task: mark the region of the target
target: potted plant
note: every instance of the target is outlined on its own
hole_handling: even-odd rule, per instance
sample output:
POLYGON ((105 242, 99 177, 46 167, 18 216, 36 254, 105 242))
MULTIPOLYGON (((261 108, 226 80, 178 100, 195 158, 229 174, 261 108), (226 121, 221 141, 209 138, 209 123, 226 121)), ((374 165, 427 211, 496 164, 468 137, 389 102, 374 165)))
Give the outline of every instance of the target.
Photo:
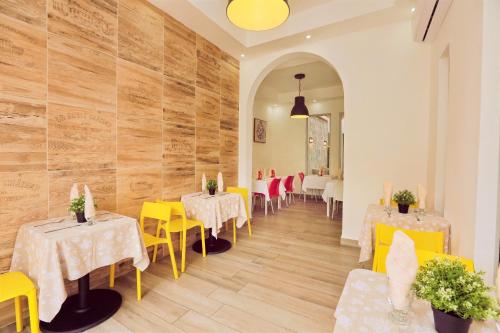
POLYGON ((206 186, 208 190, 210 195, 215 195, 215 192, 217 188, 217 184, 218 185, 216 180, 208 180, 206 186))
POLYGON ((478 320, 495 319, 499 317, 500 313, 497 303, 488 293, 493 289, 486 286, 482 278, 483 272, 476 273, 467 271, 465 265, 458 260, 436 258, 429 261, 418 270, 413 287, 417 297, 427 300, 431 303, 434 317, 435 327, 438 333, 467 333, 471 324, 472 320, 478 320))
POLYGON ((85 209, 85 199, 84 195, 82 195, 77 198, 73 199, 70 204, 69 210, 75 213, 77 220, 77 222, 81 223, 86 222, 84 211, 85 209))
POLYGON ((393 199, 398 205, 398 209, 400 213, 407 214, 409 209, 409 206, 416 203, 416 199, 414 194, 411 191, 407 190, 403 190, 394 194, 393 199))

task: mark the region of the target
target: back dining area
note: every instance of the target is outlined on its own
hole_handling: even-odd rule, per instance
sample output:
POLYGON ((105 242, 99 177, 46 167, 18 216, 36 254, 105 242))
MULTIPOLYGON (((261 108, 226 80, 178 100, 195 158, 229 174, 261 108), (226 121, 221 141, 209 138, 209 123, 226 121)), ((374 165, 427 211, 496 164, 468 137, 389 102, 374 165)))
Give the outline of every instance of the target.
POLYGON ((0 0, 0 333, 480 333, 500 333, 500 40, 500 0, 183 0, 0 0))

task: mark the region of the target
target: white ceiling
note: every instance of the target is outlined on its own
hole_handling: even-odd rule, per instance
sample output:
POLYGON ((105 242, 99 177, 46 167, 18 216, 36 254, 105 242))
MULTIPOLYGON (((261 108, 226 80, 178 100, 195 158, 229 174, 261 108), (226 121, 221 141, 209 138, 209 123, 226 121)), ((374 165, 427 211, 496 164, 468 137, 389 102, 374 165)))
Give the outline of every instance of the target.
POLYGON ((272 30, 260 32, 253 32, 241 30, 229 22, 226 15, 227 0, 148 0, 152 4, 166 12, 199 34, 210 40, 222 49, 234 56, 238 56, 243 53, 250 57, 257 56, 279 48, 287 47, 331 37, 331 36, 400 20, 406 20, 411 18, 410 8, 415 5, 415 0, 289 0, 291 11, 290 17, 284 24, 272 30), (305 40, 306 33, 313 36, 311 40, 305 40))
POLYGON ((256 99, 265 100, 274 103, 293 102, 293 98, 298 94, 298 81, 293 76, 298 73, 303 73, 307 76, 301 81, 302 93, 310 102, 314 99, 323 100, 341 97, 343 96, 342 82, 334 68, 327 64, 316 59, 313 60, 304 58, 305 59, 297 59, 295 63, 304 62, 301 64, 293 64, 290 66, 276 68, 268 74, 259 87, 256 95, 256 99))
POLYGON ((227 0, 187 0, 201 11, 215 23, 237 40, 247 47, 251 47, 289 36, 301 33, 327 25, 382 10, 390 7, 394 5, 397 0, 289 0, 290 11, 290 15, 287 21, 279 27, 268 31, 256 32, 243 30, 235 26, 227 19, 226 12, 227 0))

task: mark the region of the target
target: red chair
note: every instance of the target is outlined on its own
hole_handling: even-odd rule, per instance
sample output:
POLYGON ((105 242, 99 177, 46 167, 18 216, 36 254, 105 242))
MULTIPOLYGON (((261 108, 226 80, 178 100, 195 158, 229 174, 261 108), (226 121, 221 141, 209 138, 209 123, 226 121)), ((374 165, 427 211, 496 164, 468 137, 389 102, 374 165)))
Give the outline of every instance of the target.
POLYGON ((300 200, 300 195, 304 195, 305 197, 305 193, 303 193, 302 189, 303 183, 305 176, 304 171, 303 173, 302 171, 298 173, 300 179, 301 185, 300 191, 299 194, 299 198, 300 200))
POLYGON ((290 204, 292 200, 292 198, 294 202, 293 187, 294 177, 293 175, 291 176, 287 176, 287 177, 284 184, 285 188, 285 193, 287 194, 286 199, 287 206, 289 206, 289 202, 290 204))
POLYGON ((274 178, 271 182, 269 186, 269 193, 271 206, 273 214, 274 214, 274 210, 272 201, 274 197, 275 198, 279 198, 277 199, 280 200, 279 187, 281 180, 280 178, 274 178))

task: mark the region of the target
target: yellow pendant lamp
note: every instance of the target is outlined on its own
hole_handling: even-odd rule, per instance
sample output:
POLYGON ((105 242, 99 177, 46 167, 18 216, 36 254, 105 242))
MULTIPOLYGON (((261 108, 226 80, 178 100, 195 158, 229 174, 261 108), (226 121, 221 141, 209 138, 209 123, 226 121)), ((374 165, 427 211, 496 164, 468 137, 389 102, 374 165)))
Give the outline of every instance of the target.
POLYGON ((290 13, 290 9, 287 0, 229 0, 226 11, 228 19, 236 26, 246 30, 257 31, 262 31, 272 29, 280 25, 286 21, 290 13))

